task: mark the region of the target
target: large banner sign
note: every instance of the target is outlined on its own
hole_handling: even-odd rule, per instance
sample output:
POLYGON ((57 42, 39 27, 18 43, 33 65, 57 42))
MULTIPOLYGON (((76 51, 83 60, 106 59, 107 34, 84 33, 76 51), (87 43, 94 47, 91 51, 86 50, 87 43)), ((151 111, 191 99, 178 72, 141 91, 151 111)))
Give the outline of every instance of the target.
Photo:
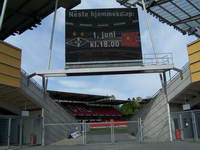
POLYGON ((111 61, 134 60, 141 60, 142 58, 141 45, 140 38, 138 17, 138 13, 136 8, 126 9, 128 8, 122 8, 120 9, 105 9, 83 10, 67 10, 66 13, 66 63, 88 62, 105 61, 111 61))

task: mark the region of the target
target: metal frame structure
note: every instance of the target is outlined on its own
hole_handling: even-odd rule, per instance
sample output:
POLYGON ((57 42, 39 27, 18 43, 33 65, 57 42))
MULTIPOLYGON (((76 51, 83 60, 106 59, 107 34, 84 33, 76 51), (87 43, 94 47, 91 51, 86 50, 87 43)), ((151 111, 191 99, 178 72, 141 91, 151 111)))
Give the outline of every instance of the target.
MULTIPOLYGON (((171 26, 172 26, 183 34, 194 35, 199 38, 200 38, 200 1, 196 0, 146 0, 145 3, 147 7, 147 12, 159 19, 159 21, 167 24, 171 26)), ((142 0, 137 0, 137 2, 133 3, 133 0, 117 0, 117 2, 127 7, 131 7, 136 5, 137 4, 141 6, 142 6, 142 0)))

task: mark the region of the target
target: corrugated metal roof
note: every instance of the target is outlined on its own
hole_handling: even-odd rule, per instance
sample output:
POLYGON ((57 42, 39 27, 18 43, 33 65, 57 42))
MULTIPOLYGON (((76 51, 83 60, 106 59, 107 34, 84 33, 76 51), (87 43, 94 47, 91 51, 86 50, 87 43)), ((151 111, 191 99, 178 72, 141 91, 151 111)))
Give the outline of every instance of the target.
POLYGON ((198 37, 200 37, 200 0, 164 0, 166 1, 161 0, 157 2, 152 2, 147 9, 148 11, 149 12, 158 18, 159 18, 160 21, 168 24, 173 26, 184 34, 194 35, 198 37), (163 3, 160 2, 163 1, 163 3))
MULTIPOLYGON (((28 29, 32 30, 35 26, 36 27, 41 24, 42 19, 43 19, 55 10, 55 0, 8 0, 4 19, 2 28, 0 32, 0 40, 5 40, 8 36, 22 33, 28 29)), ((61 6, 66 8, 69 9, 79 4, 81 0, 60 0, 59 7, 61 6)), ((1 8, 0 11, 1 13, 1 8)))
MULTIPOLYGON (((147 11, 151 14, 158 18, 161 22, 166 23, 171 26, 183 33, 183 34, 194 35, 200 38, 200 0, 146 0, 145 2, 147 7, 147 11)), ((120 3, 126 6, 129 6, 128 3, 131 4, 132 0, 116 0, 120 3)), ((141 0, 138 0, 138 4, 142 7, 142 3, 141 0)))

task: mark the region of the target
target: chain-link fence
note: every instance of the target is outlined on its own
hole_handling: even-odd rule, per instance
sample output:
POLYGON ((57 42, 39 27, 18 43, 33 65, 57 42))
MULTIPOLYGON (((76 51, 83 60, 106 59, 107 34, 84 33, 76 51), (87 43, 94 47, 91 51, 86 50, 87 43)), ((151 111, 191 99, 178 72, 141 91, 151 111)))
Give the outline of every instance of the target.
POLYGON ((7 116, 0 116, 0 145, 3 146, 11 146, 28 145, 32 145, 41 144, 42 136, 42 118, 38 117, 25 117, 7 116))
POLYGON ((200 111, 187 111, 183 112, 177 112, 171 113, 172 124, 172 128, 173 138, 175 141, 178 140, 187 140, 191 141, 192 140, 196 141, 200 139, 200 111))
POLYGON ((45 144, 46 144, 56 136, 53 135, 54 131, 61 138, 54 142, 52 145, 69 145, 90 144, 113 143, 128 142, 141 142, 142 140, 142 122, 140 119, 139 121, 135 121, 107 122, 98 122, 88 123, 84 122, 80 123, 63 123, 49 124, 45 124, 45 144), (59 134, 57 131, 59 128, 59 134))

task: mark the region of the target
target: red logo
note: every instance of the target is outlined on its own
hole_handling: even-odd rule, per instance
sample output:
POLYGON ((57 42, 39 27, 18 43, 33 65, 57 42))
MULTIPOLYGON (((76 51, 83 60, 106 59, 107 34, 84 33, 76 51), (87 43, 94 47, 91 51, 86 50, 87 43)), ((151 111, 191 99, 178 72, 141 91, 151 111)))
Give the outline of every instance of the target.
POLYGON ((122 37, 121 46, 128 47, 139 47, 140 46, 139 39, 139 32, 125 32, 127 33, 122 33, 122 37))

